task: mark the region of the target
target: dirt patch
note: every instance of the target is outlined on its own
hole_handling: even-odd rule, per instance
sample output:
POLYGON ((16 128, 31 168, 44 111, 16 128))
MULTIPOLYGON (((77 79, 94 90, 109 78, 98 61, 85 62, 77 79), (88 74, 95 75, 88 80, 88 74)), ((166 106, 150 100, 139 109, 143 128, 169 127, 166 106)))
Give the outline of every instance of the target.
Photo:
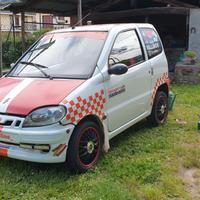
POLYGON ((180 172, 180 175, 186 185, 186 188, 191 197, 192 200, 199 200, 200 198, 200 182, 199 169, 195 168, 190 169, 186 169, 182 168, 180 172))

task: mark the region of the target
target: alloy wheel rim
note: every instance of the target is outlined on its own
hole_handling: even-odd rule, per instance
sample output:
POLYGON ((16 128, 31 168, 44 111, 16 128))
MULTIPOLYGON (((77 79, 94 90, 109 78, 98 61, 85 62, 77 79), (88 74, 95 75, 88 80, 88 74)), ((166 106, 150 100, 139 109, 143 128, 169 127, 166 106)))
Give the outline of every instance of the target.
POLYGON ((160 122, 163 122, 161 121, 165 120, 166 113, 167 109, 167 105, 166 101, 164 97, 161 97, 158 102, 157 107, 157 117, 160 122))
POLYGON ((87 167, 89 167, 94 164, 97 160, 99 152, 99 136, 98 132, 95 128, 91 127, 88 127, 82 131, 82 133, 80 137, 79 143, 79 147, 78 156, 81 163, 87 167))

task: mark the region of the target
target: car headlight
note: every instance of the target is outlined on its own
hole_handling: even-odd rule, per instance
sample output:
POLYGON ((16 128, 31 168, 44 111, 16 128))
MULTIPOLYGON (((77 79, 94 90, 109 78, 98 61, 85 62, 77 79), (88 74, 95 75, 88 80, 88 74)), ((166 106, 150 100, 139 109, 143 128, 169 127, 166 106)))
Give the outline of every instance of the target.
POLYGON ((24 124, 23 122, 23 127, 36 127, 49 125, 54 124, 58 122, 63 119, 66 115, 67 112, 65 107, 60 105, 61 106, 56 106, 40 108, 34 111, 28 115, 25 119, 24 124))

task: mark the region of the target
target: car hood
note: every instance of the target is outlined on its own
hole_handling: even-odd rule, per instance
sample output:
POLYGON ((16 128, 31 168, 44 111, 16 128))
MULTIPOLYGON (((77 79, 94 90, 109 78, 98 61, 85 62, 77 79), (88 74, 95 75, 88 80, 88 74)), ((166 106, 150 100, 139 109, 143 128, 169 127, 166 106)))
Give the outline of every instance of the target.
POLYGON ((0 113, 4 113, 20 115, 27 115, 33 110, 40 107, 51 105, 58 105, 66 97, 79 86, 85 81, 83 80, 74 80, 76 79, 60 80, 37 79, 27 78, 24 79, 20 78, 10 78, 6 77, 0 79, 0 113))

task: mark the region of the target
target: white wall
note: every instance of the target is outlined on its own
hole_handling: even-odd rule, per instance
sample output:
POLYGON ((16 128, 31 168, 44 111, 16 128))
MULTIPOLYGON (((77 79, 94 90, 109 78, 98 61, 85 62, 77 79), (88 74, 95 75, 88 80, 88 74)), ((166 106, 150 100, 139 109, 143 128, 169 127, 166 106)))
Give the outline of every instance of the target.
MULTIPOLYGON (((14 13, 7 11, 2 11, 1 14, 1 25, 2 31, 8 32, 10 29, 12 22, 12 14, 14 13)), ((28 22, 37 22, 39 23, 43 21, 42 18, 43 15, 50 15, 48 14, 41 14, 37 13, 35 14, 29 13, 25 13, 25 21, 28 22)), ((40 24, 30 24, 26 23, 25 26, 26 32, 31 32, 36 30, 40 30, 40 24)), ((66 24, 70 24, 70 17, 65 17, 64 20, 58 21, 56 16, 55 18, 54 16, 53 21, 55 24, 64 23, 65 23, 67 19, 68 23, 66 24)), ((54 27, 54 29, 66 28, 69 26, 65 25, 56 25, 54 27)), ((20 14, 16 14, 19 16, 19 25, 21 25, 21 16, 20 14)), ((21 29, 19 28, 15 30, 18 31, 21 29)), ((41 28, 43 27, 41 24, 41 28)))
POLYGON ((189 31, 189 50, 195 51, 197 54, 199 59, 200 57, 200 9, 192 9, 190 10, 190 14, 189 31))

